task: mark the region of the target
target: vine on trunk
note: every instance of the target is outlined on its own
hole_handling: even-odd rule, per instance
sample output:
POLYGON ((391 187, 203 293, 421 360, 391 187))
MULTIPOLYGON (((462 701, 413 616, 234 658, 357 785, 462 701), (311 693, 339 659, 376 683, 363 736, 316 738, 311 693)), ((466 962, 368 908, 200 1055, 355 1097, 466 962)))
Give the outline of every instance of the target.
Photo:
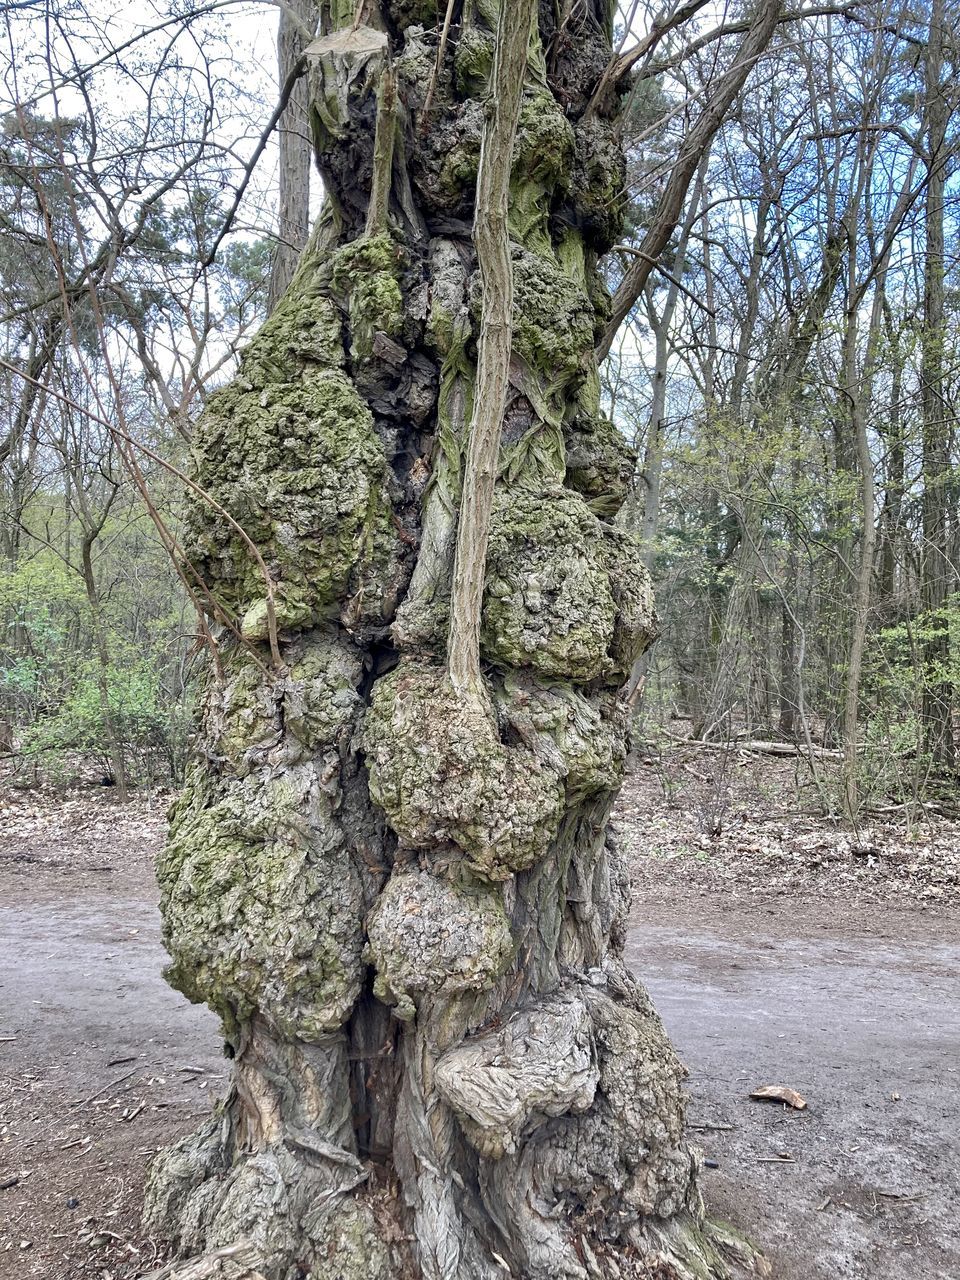
POLYGON ((521 107, 528 50, 536 0, 519 0, 500 9, 487 118, 479 159, 473 236, 481 284, 481 303, 476 382, 458 524, 453 577, 448 665, 452 685, 463 696, 476 697, 482 688, 480 672, 480 625, 487 550, 504 410, 509 381, 513 326, 514 283, 508 220, 512 157, 521 107))

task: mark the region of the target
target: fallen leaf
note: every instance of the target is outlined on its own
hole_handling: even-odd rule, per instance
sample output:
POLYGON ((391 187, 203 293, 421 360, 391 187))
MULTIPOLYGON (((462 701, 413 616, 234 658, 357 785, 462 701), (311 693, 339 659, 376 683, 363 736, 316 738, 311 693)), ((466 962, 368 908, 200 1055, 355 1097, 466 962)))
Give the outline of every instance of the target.
POLYGON ((750 1093, 750 1098, 754 1100, 773 1101, 782 1103, 798 1110, 806 1109, 808 1103, 801 1095, 791 1088, 779 1085, 765 1085, 757 1088, 750 1093))

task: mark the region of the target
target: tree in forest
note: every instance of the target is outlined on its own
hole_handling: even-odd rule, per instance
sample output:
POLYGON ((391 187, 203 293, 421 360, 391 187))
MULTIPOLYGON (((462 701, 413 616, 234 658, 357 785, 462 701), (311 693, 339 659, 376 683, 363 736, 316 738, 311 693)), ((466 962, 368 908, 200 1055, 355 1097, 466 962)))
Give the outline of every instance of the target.
POLYGON ((272 310, 291 282, 300 256, 309 236, 310 186, 312 153, 308 108, 309 84, 302 72, 303 51, 311 39, 317 21, 317 0, 294 0, 292 4, 281 6, 278 25, 278 66, 281 98, 288 95, 283 113, 278 123, 277 233, 268 286, 268 309, 272 310))
POLYGON ((421 1276, 433 1280, 604 1275, 723 1276, 733 1264, 765 1266, 737 1235, 705 1219, 697 1184, 698 1156, 684 1141, 683 1069, 623 955, 629 879, 606 822, 625 767, 627 708, 618 691, 657 629, 640 540, 614 527, 634 463, 615 426, 600 413, 596 348, 609 346, 610 303, 597 264, 621 230, 624 174, 610 0, 570 6, 465 2, 456 22, 426 33, 436 4, 402 0, 367 7, 336 0, 323 7, 323 35, 309 49, 309 117, 328 202, 288 289, 244 354, 235 380, 212 398, 196 432, 197 484, 184 541, 188 566, 207 592, 213 641, 195 756, 158 869, 171 982, 221 1015, 233 1081, 208 1124, 157 1158, 148 1183, 147 1220, 193 1262, 174 1264, 173 1274, 320 1280, 421 1276))
MULTIPOLYGON (((160 471, 177 457, 194 410, 254 317, 264 271, 257 245, 231 244, 214 264, 200 265, 223 219, 220 193, 203 146, 191 147, 183 172, 183 144, 170 141, 171 126, 140 119, 117 123, 89 81, 85 114, 47 119, 19 103, 0 120, 0 216, 4 229, 0 274, 0 740, 16 764, 57 774, 91 760, 126 799, 127 784, 179 759, 180 700, 187 660, 179 595, 166 555, 179 501, 160 471), (131 195, 128 167, 136 166, 151 191, 135 220, 123 216, 123 199, 131 195), (151 522, 167 530, 164 536, 133 549, 151 522), (78 610, 70 580, 77 576, 86 601, 78 610), (125 158, 114 169, 104 156, 125 158)), ((204 121, 208 106, 174 83, 184 120, 204 121)), ((176 77, 176 68, 155 67, 156 81, 176 77)), ((158 113, 171 104, 155 85, 158 113)))
POLYGON ((921 384, 923 474, 921 576, 923 616, 925 681, 923 708, 925 748, 936 768, 952 772, 956 755, 953 737, 954 693, 949 673, 950 645, 947 604, 957 574, 950 557, 948 503, 950 420, 944 385, 945 329, 945 265, 944 216, 949 146, 950 100, 944 78, 947 59, 945 55, 948 16, 946 0, 932 0, 924 63, 924 90, 927 108, 924 275, 921 384))

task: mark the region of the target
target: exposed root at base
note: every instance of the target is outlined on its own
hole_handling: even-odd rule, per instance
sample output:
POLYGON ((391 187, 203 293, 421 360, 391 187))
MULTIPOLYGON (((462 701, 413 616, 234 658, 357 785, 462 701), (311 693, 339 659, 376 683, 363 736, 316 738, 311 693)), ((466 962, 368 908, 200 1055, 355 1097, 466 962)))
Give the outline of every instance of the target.
MULTIPOLYGON (((580 1274, 586 1280, 767 1280, 773 1273, 769 1262, 749 1240, 726 1223, 706 1218, 699 1223, 685 1214, 673 1221, 635 1230, 633 1242, 623 1249, 582 1236, 572 1238, 572 1247, 579 1264, 568 1275, 580 1274)), ((149 1274, 143 1280, 268 1280, 261 1268, 270 1271, 269 1263, 249 1241, 242 1241, 192 1260, 175 1262, 149 1274)), ((395 1280, 409 1280, 409 1270, 398 1271, 395 1280)), ((527 1280, 510 1270, 514 1280, 527 1280)))
POLYGON ((196 1260, 173 1262, 146 1275, 142 1280, 266 1280, 261 1271, 257 1269, 258 1257, 257 1250, 247 1241, 206 1254, 196 1260))

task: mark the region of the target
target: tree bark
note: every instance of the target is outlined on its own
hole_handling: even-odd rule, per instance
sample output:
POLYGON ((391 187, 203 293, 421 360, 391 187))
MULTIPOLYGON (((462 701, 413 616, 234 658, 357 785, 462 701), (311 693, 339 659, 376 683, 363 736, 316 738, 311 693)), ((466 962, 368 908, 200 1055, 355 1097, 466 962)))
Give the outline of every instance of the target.
MULTIPOLYGON (((278 212, 277 237, 268 285, 267 308, 272 311, 291 282, 301 253, 307 242, 310 226, 310 177, 312 162, 309 115, 309 91, 307 81, 303 76, 293 89, 277 130, 278 152, 278 212)), ((279 86, 283 87, 299 61, 316 28, 318 0, 286 0, 280 7, 277 48, 279 86)))
POLYGON ((482 700, 460 696, 446 673, 456 528, 478 378, 485 306, 470 231, 496 38, 483 3, 451 29, 442 58, 421 25, 435 5, 395 0, 358 25, 354 4, 336 0, 310 53, 312 131, 329 202, 286 294, 244 355, 236 381, 212 399, 197 431, 197 480, 255 541, 272 580, 281 663, 270 662, 264 573, 219 510, 194 499, 184 540, 192 562, 244 638, 221 634, 199 721, 196 754, 158 871, 171 983, 221 1014, 233 1084, 208 1125, 159 1157, 149 1178, 147 1219, 195 1269, 224 1249, 264 1280, 586 1278, 617 1258, 622 1273, 721 1277, 736 1258, 762 1269, 749 1245, 704 1219, 697 1183, 698 1155, 684 1142, 683 1069, 622 954, 629 899, 626 870, 605 827, 626 759, 627 710, 619 690, 656 627, 639 541, 606 522, 627 496, 622 447, 600 413, 594 346, 604 303, 596 264, 619 230, 609 209, 610 166, 622 165, 615 121, 583 114, 609 53, 611 14, 600 0, 583 5, 548 74, 543 52, 555 33, 549 4, 531 34, 513 155, 508 216, 513 294, 508 400, 502 417, 480 622, 482 700), (388 70, 398 85, 387 226, 369 233, 382 82, 388 70))
POLYGON ((848 406, 850 431, 855 447, 859 479, 861 524, 859 556, 853 576, 853 608, 845 677, 842 728, 844 817, 856 822, 860 807, 859 747, 860 699, 861 678, 867 639, 874 573, 877 532, 875 509, 875 475, 868 434, 868 420, 873 398, 873 382, 882 317, 882 293, 878 286, 873 299, 862 373, 858 373, 856 356, 858 319, 857 310, 861 296, 857 288, 856 239, 851 230, 849 247, 847 312, 844 340, 844 388, 848 406))
POLYGON ((879 519, 879 535, 881 547, 878 590, 878 599, 883 609, 885 620, 893 621, 899 612, 896 596, 898 555, 903 533, 901 519, 905 481, 905 445, 902 415, 904 361, 903 343, 885 293, 882 298, 890 384, 886 419, 881 428, 885 449, 883 501, 879 519))
POLYGON ((923 713, 925 748, 935 768, 952 769, 955 762, 952 721, 954 691, 949 680, 949 634, 945 608, 953 577, 949 555, 947 521, 947 488, 950 473, 949 436, 943 367, 946 332, 944 313, 944 283, 945 271, 944 216, 948 127, 950 112, 944 83, 945 0, 933 0, 925 59, 925 88, 927 103, 927 154, 928 171, 925 206, 924 295, 921 376, 923 472, 921 582, 925 639, 923 645, 924 674, 923 713))
POLYGON ((97 684, 100 707, 106 738, 106 746, 119 801, 124 804, 128 798, 128 781, 122 741, 116 727, 110 703, 109 686, 110 657, 107 636, 93 564, 92 549, 99 529, 84 536, 81 545, 82 574, 90 612, 91 623, 97 656, 97 684))
POLYGON ((480 636, 486 560, 506 396, 508 391, 513 333, 514 282, 509 229, 509 203, 512 157, 521 105, 536 0, 519 0, 500 9, 487 122, 479 157, 474 235, 481 289, 481 309, 475 394, 466 455, 466 466, 458 521, 452 594, 448 665, 452 686, 464 697, 481 693, 480 636))

